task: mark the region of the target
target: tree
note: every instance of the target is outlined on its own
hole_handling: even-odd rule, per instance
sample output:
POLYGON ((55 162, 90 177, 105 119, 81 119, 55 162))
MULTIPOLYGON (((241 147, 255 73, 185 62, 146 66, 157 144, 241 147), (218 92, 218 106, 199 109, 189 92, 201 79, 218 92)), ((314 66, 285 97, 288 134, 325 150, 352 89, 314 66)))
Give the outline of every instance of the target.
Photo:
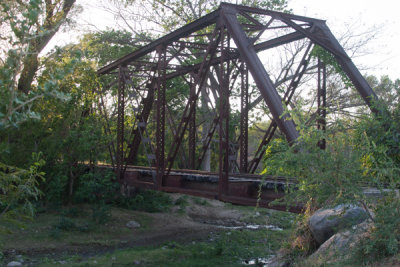
MULTIPOLYGON (((0 103, 0 129, 11 125, 15 126, 21 122, 29 118, 38 118, 38 114, 31 111, 31 107, 34 101, 45 96, 54 95, 52 96, 64 97, 56 93, 56 86, 57 80, 61 79, 63 74, 59 71, 55 71, 51 81, 50 80, 42 86, 38 86, 34 79, 39 67, 39 61, 38 57, 40 53, 63 24, 67 21, 67 17, 73 6, 76 0, 50 0, 42 1, 38 0, 26 1, 11 1, 7 0, 0 3, 1 8, 0 13, 0 28, 2 35, 1 40, 7 50, 3 50, 0 54, 3 58, 0 67, 0 94, 1 98, 0 103)), ((64 73, 70 72, 70 69, 64 69, 64 73)))
POLYGON ((2 9, 1 13, 5 18, 2 26, 10 29, 12 34, 8 38, 8 42, 24 51, 21 61, 22 64, 18 82, 18 90, 26 94, 31 90, 31 86, 35 75, 39 67, 39 54, 45 47, 64 23, 67 21, 67 17, 76 1, 76 0, 37 0, 33 1, 3 1, 1 5, 2 9), (22 15, 22 20, 20 19, 22 15))

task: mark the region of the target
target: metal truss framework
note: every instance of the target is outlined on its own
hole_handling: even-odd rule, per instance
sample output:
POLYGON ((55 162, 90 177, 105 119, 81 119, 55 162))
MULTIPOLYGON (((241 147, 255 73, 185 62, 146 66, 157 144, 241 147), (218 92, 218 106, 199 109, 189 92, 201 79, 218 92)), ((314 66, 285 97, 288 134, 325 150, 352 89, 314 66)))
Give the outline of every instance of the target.
MULTIPOLYGON (((217 10, 125 56, 98 70, 98 74, 103 76, 111 82, 107 88, 117 85, 117 129, 116 148, 113 141, 110 146, 112 163, 118 174, 118 179, 123 183, 127 166, 135 164, 141 143, 149 165, 154 167, 150 187, 160 190, 167 187, 165 180, 171 175, 177 156, 181 157, 181 168, 198 169, 216 134, 218 135, 219 156, 218 165, 218 197, 223 200, 230 194, 230 175, 235 170, 243 174, 254 174, 265 151, 265 147, 278 129, 283 133, 289 143, 293 143, 299 136, 294 123, 284 109, 283 103, 289 104, 310 62, 312 46, 317 45, 330 52, 335 58, 373 112, 372 104, 377 98, 375 94, 331 32, 324 21, 316 19, 249 7, 223 3, 217 10), (292 75, 286 74, 287 85, 281 98, 257 53, 301 40, 308 41, 303 55, 292 75), (249 80, 254 82, 271 113, 273 118, 254 156, 249 161, 248 142, 248 125, 250 104, 249 87, 249 80), (230 134, 230 98, 234 86, 240 89, 240 114, 239 137, 235 141, 230 134), (209 122, 209 128, 204 140, 198 140, 197 133, 201 123, 196 119, 200 101, 208 101, 215 111, 207 115, 209 122), (177 112, 167 101, 168 91, 178 83, 183 88, 187 88, 185 108, 177 112), (266 39, 262 39, 263 34, 279 29, 279 35, 271 35, 266 39), (208 97, 200 97, 207 89, 213 92, 213 101, 208 97), (127 111, 134 115, 133 123, 126 123, 127 111), (148 135, 152 115, 155 123, 152 129, 155 136, 148 135), (174 121, 173 112, 180 117, 179 123, 174 121), (170 131, 171 140, 166 140, 166 131, 170 131), (128 103, 136 101, 130 109, 128 103), (131 127, 128 135, 127 124, 131 127)), ((318 65, 318 127, 322 129, 326 128, 326 69, 319 60, 318 65)), ((106 119, 105 132, 111 135, 103 94, 100 94, 99 106, 106 119)), ((325 140, 320 140, 319 146, 325 149, 325 140)))

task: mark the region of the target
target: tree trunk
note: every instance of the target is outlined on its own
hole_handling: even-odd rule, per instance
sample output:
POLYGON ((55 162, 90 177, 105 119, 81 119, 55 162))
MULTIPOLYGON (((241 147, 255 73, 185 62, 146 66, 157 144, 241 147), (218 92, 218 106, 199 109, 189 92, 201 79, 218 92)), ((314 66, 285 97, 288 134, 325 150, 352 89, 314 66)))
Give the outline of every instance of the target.
POLYGON ((62 24, 65 20, 76 0, 64 0, 61 11, 56 10, 57 8, 56 4, 52 4, 52 1, 46 1, 46 12, 45 18, 42 25, 37 26, 36 38, 32 38, 28 43, 29 48, 23 62, 23 69, 20 76, 18 83, 18 90, 23 93, 28 94, 31 89, 31 86, 35 75, 38 69, 39 63, 38 58, 39 54, 53 37, 59 29, 62 24))

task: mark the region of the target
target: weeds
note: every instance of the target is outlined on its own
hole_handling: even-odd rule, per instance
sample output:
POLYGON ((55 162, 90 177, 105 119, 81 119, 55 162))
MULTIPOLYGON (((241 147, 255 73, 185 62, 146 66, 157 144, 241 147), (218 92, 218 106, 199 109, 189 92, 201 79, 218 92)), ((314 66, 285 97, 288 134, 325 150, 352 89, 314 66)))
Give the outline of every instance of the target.
POLYGON ((139 192, 133 197, 125 197, 121 196, 118 200, 113 203, 117 206, 122 207, 134 210, 149 212, 164 212, 169 211, 173 204, 172 200, 168 194, 162 192, 150 190, 144 190, 139 192))

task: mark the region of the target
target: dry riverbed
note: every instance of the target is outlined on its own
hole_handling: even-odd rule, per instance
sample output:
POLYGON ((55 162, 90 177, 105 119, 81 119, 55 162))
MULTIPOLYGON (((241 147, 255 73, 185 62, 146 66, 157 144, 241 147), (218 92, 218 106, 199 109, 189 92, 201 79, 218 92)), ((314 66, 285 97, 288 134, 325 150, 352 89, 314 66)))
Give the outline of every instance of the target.
POLYGON ((27 222, 8 233, 2 234, 1 241, 3 257, 3 264, 7 265, 11 262, 18 262, 26 266, 130 266, 134 265, 147 266, 161 265, 166 266, 210 266, 214 265, 231 266, 260 266, 260 263, 265 262, 280 248, 281 242, 287 240, 295 214, 259 208, 234 206, 217 201, 191 197, 175 194, 170 194, 173 204, 163 212, 151 213, 114 207, 111 208, 111 215, 106 222, 97 224, 89 223, 92 206, 75 206, 56 211, 41 213, 32 221, 27 222))

